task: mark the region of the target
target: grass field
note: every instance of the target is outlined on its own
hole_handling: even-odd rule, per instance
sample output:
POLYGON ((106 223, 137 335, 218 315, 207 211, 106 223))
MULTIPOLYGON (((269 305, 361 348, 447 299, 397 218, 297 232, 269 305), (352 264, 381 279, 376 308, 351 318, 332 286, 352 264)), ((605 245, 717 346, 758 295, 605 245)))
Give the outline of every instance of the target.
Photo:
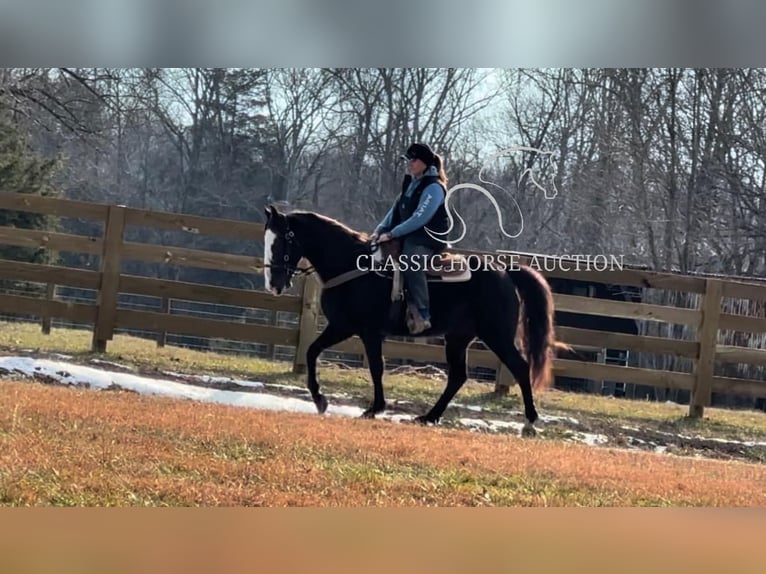
POLYGON ((375 421, 268 412, 134 395, 4 381, 0 387, 0 502, 7 505, 301 505, 332 506, 383 505, 532 505, 536 506, 609 505, 766 505, 766 467, 756 464, 703 460, 587 447, 553 441, 526 440, 508 435, 481 435, 449 429, 426 428, 375 421))
MULTIPOLYGON (((524 440, 515 436, 468 432, 456 429, 262 411, 145 396, 127 392, 103 392, 5 380, 0 382, 0 503, 8 505, 386 505, 565 505, 766 505, 766 465, 752 462, 712 460, 588 446, 555 440, 524 440)), ((689 421, 682 406, 612 399, 552 391, 538 396, 539 411, 549 414, 575 414, 606 425, 632 424, 754 440, 766 439, 766 416, 760 412, 707 409, 705 420, 689 421)), ((178 372, 238 375, 267 382, 303 385, 305 380, 290 373, 288 364, 172 348, 157 349, 152 341, 119 336, 109 345, 109 354, 100 358, 133 365, 145 372, 168 369, 178 372)), ((66 353, 84 362, 89 358, 90 334, 85 331, 54 330, 50 336, 40 335, 37 325, 0 324, 0 345, 6 355, 21 349, 66 353)), ((387 376, 387 398, 429 404, 439 394, 444 381, 421 376, 387 376)), ((372 391, 365 372, 323 366, 320 375, 328 392, 347 392, 363 403, 372 391)), ((455 401, 498 411, 521 406, 517 394, 494 400, 491 385, 471 382, 461 392, 455 401)))
MULTIPOLYGON (((32 349, 37 351, 67 353, 82 361, 94 356, 134 366, 146 372, 169 370, 188 373, 202 373, 238 376, 266 382, 305 386, 305 376, 291 374, 291 364, 241 356, 220 354, 175 347, 157 348, 153 341, 118 334, 109 344, 106 355, 94 355, 90 352, 92 335, 86 330, 53 329, 50 335, 43 335, 35 324, 0 322, 0 348, 7 353, 17 349, 32 349)), ((688 419, 688 406, 639 400, 624 400, 587 394, 552 391, 535 396, 539 412, 558 415, 595 416, 606 423, 617 421, 624 423, 651 423, 666 430, 705 431, 708 435, 747 440, 766 440, 766 414, 760 411, 707 408, 703 420, 688 419)), ((407 400, 427 406, 437 399, 445 383, 440 377, 387 374, 383 377, 387 398, 407 400)), ((319 376, 323 391, 334 393, 346 393, 359 397, 362 405, 372 397, 372 388, 367 370, 341 368, 331 365, 322 365, 319 376)), ((456 403, 479 405, 491 411, 522 408, 521 397, 515 386, 507 397, 496 397, 493 392, 493 384, 468 380, 455 399, 456 403)))

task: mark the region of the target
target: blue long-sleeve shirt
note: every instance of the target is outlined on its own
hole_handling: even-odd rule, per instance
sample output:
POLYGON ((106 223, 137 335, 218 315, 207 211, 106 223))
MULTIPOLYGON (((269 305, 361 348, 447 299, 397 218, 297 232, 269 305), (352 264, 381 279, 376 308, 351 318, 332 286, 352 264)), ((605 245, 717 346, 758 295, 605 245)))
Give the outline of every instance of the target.
MULTIPOLYGON (((388 231, 396 238, 406 235, 426 225, 434 215, 444 200, 444 194, 441 187, 438 183, 432 183, 423 190, 417 207, 410 218, 402 222, 390 230, 394 211, 397 207, 398 200, 394 204, 374 231, 379 234, 388 231)), ((405 193, 405 197, 411 197, 421 178, 413 178, 405 193)), ((422 175, 438 175, 436 168, 432 166, 422 175)))

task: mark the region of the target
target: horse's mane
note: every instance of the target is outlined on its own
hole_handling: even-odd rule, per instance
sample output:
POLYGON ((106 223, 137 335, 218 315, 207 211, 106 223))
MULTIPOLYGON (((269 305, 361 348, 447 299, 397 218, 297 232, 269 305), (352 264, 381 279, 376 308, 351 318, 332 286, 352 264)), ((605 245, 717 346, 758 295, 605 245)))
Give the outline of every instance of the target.
POLYGON ((358 242, 363 243, 368 240, 368 234, 357 231, 342 223, 335 219, 314 212, 298 210, 299 211, 293 211, 287 214, 290 218, 295 220, 301 224, 308 226, 315 226, 320 223, 334 234, 345 236, 358 242))

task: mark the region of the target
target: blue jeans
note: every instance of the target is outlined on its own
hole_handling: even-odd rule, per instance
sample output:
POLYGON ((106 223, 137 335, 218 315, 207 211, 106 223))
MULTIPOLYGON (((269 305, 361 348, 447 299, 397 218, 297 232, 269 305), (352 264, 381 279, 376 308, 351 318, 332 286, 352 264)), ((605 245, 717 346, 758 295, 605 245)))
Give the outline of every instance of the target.
POLYGON ((425 270, 425 266, 429 264, 429 257, 434 254, 436 250, 420 243, 409 238, 404 238, 402 245, 402 249, 401 253, 406 256, 408 267, 403 273, 408 295, 407 296, 408 301, 417 307, 424 319, 430 319, 429 304, 429 296, 427 278, 425 270), (411 268, 416 260, 420 270, 414 270, 411 268))

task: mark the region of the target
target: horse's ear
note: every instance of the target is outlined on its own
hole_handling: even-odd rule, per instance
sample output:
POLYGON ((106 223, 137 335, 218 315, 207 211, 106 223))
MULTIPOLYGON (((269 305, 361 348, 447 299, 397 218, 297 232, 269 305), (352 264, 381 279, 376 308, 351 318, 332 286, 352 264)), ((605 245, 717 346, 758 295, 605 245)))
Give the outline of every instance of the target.
POLYGON ((272 210, 271 206, 267 206, 264 208, 264 212, 268 222, 272 215, 272 210))

